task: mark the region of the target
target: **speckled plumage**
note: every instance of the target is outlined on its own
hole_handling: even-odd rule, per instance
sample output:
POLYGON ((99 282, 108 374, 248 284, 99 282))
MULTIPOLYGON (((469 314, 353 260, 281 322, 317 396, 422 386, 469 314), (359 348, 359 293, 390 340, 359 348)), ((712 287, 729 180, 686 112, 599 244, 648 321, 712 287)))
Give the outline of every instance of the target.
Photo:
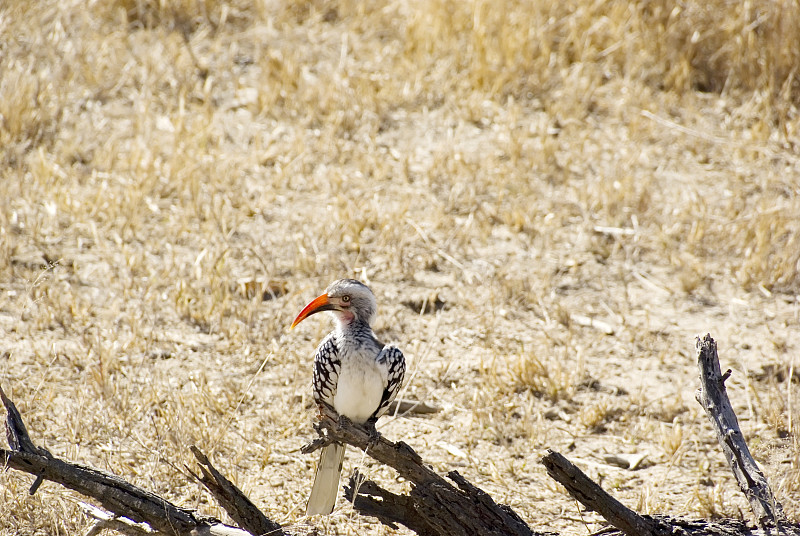
MULTIPOLYGON (((385 413, 401 387, 405 371, 405 358, 397 346, 385 346, 378 342, 370 330, 369 334, 363 334, 359 337, 352 334, 332 332, 327 335, 317 349, 314 360, 313 377, 313 392, 314 400, 318 404, 323 402, 337 409, 335 402, 342 363, 342 358, 356 360, 361 352, 374 355, 374 361, 378 368, 386 370, 386 379, 379 405, 370 413, 369 418, 376 419, 385 413)), ((344 415, 357 422, 363 423, 366 419, 362 419, 355 415, 344 415)))
MULTIPOLYGON (((316 351, 313 370, 313 394, 315 402, 329 404, 339 413, 358 423, 373 422, 387 411, 400 389, 405 374, 405 358, 396 346, 386 346, 376 338, 370 326, 377 308, 375 298, 369 288, 355 280, 345 279, 336 281, 328 287, 326 294, 332 305, 326 303, 321 307, 332 312, 336 321, 334 330, 323 339, 316 351)), ((345 446, 333 444, 323 448, 307 509, 309 515, 330 513, 335 505, 345 446)))

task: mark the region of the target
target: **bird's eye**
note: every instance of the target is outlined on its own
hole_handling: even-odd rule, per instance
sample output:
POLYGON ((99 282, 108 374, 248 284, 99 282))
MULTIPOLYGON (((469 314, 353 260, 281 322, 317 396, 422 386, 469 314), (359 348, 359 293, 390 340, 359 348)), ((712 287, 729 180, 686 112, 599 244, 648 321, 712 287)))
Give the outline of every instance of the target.
POLYGON ((345 295, 341 297, 342 302, 346 303, 350 302, 351 298, 349 295, 345 295))

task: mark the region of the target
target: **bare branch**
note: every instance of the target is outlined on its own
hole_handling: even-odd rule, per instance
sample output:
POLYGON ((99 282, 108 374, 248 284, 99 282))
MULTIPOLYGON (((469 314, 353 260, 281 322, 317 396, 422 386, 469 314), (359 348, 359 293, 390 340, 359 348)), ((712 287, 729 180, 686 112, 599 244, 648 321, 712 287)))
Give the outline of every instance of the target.
POLYGON ((192 473, 195 478, 205 486, 238 525, 254 535, 285 535, 280 525, 266 517, 241 490, 226 478, 214 467, 206 456, 194 445, 189 448, 197 460, 203 474, 202 478, 192 473))
POLYGON ((606 492, 577 467, 559 453, 548 449, 547 454, 540 460, 546 469, 549 476, 564 486, 570 494, 587 508, 597 512, 602 516, 612 525, 630 536, 651 536, 662 534, 657 522, 644 518, 618 501, 606 492))
POLYGON ((708 333, 703 339, 697 338, 696 345, 701 387, 696 394, 697 400, 706 412, 717 436, 719 443, 740 488, 747 498, 759 525, 763 527, 769 525, 778 525, 787 522, 782 507, 773 494, 766 478, 753 458, 741 432, 736 415, 732 407, 724 385, 725 380, 730 376, 731 370, 722 375, 719 361, 716 342, 708 333))
POLYGON ((660 536, 665 535, 700 536, 769 536, 773 534, 784 536, 800 536, 800 526, 788 523, 779 504, 775 499, 764 476, 753 459, 739 429, 737 421, 723 384, 731 376, 731 370, 721 373, 717 355, 716 344, 708 334, 702 341, 698 337, 697 346, 702 388, 697 392, 697 398, 708 414, 722 447, 740 486, 747 496, 758 519, 759 527, 752 527, 739 520, 725 519, 718 521, 695 520, 669 517, 640 515, 620 503, 560 454, 550 451, 541 459, 549 475, 566 487, 569 493, 586 507, 597 512, 619 531, 603 531, 607 536, 626 535, 660 536))
POLYGON ((583 504, 586 508, 598 512, 608 522, 618 530, 605 529, 597 533, 606 536, 784 536, 800 536, 800 526, 792 524, 782 524, 777 532, 774 528, 757 528, 735 519, 723 519, 714 521, 680 518, 662 515, 655 516, 641 515, 627 508, 606 492, 597 484, 559 453, 550 450, 541 460, 550 476, 566 487, 571 496, 583 504))
POLYGON ((133 485, 118 477, 89 467, 61 460, 32 442, 19 412, 0 387, 0 398, 7 409, 6 429, 10 450, 0 449, 0 464, 18 470, 37 476, 32 491, 37 487, 39 480, 45 479, 58 483, 83 495, 94 498, 105 508, 121 518, 126 518, 136 523, 144 523, 154 530, 165 534, 193 536, 204 535, 213 536, 218 535, 247 536, 247 532, 223 524, 214 518, 197 515, 194 511, 179 507, 159 496, 133 485))
POLYGON ((396 495, 384 490, 374 483, 362 482, 360 487, 352 480, 347 495, 351 501, 355 497, 354 506, 359 512, 377 517, 383 522, 389 525, 401 523, 423 535, 470 535, 479 534, 529 536, 536 534, 510 507, 496 504, 491 497, 455 472, 448 475, 458 488, 432 470, 412 448, 403 442, 393 443, 382 437, 376 438, 367 430, 344 419, 340 419, 332 409, 325 407, 322 411, 321 421, 316 428, 329 441, 334 441, 351 445, 364 451, 376 460, 395 469, 400 475, 413 483, 414 487, 408 496, 396 495), (358 495, 364 489, 364 495, 358 495))
POLYGON ((421 516, 416 515, 414 501, 410 496, 395 494, 384 489, 371 480, 367 480, 356 469, 344 489, 345 498, 354 504, 354 508, 361 514, 376 517, 384 524, 394 529, 398 528, 397 523, 405 525, 420 536, 437 536, 438 532, 433 529, 421 516))
POLYGON ((151 536, 155 534, 162 534, 150 528, 148 524, 137 523, 129 519, 110 514, 101 509, 87 503, 79 502, 79 506, 90 516, 97 520, 84 536, 97 536, 105 529, 110 529, 128 536, 151 536))

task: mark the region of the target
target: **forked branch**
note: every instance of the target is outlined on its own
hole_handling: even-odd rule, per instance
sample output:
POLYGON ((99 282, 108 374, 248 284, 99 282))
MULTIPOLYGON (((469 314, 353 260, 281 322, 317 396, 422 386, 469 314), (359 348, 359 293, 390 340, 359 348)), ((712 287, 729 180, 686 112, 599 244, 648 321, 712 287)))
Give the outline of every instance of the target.
POLYGON ((248 536, 248 532, 222 523, 216 519, 199 515, 194 511, 179 507, 159 496, 133 485, 118 477, 90 467, 62 460, 52 455, 49 451, 34 444, 16 407, 0 387, 0 397, 7 411, 6 432, 10 449, 0 449, 0 464, 18 470, 32 474, 37 478, 29 491, 32 495, 44 479, 58 483, 83 495, 94 498, 106 509, 118 517, 145 524, 160 533, 172 535, 213 536, 248 536))
POLYGON ((190 448, 198 463, 203 476, 199 476, 190 470, 189 471, 199 482, 203 484, 238 525, 253 535, 272 535, 279 536, 285 534, 280 525, 263 514, 242 491, 216 469, 211 463, 207 456, 200 451, 195 445, 190 448))
POLYGON ((487 493, 470 483, 455 471, 448 473, 449 481, 433 471, 411 447, 402 441, 394 443, 382 437, 376 438, 365 429, 339 417, 331 408, 323 408, 320 423, 316 428, 325 441, 314 441, 303 451, 307 453, 320 447, 322 443, 332 441, 349 444, 364 451, 374 459, 393 468, 403 477, 412 483, 413 487, 409 495, 397 495, 385 490, 373 482, 351 479, 347 493, 348 499, 354 502, 354 508, 363 514, 374 516, 390 526, 400 523, 423 535, 472 535, 479 534, 529 536, 544 533, 536 533, 508 506, 497 504, 487 493))
MULTIPOLYGON (((404 525, 422 536, 485 534, 523 536, 554 534, 535 532, 509 507, 498 503, 455 471, 448 473, 449 481, 431 469, 411 447, 402 442, 393 443, 339 417, 326 407, 316 428, 321 437, 302 450, 310 452, 331 441, 346 443, 364 451, 378 461, 393 468, 413 485, 409 495, 392 493, 355 473, 345 490, 345 495, 359 513, 376 517, 389 526, 404 525)), ((241 491, 215 469, 206 456, 192 446, 192 451, 199 462, 202 476, 196 476, 244 530, 226 525, 213 518, 200 516, 114 476, 92 468, 62 460, 34 444, 17 409, 0 388, 0 397, 7 410, 6 429, 10 450, 0 449, 0 464, 35 475, 30 494, 34 493, 43 480, 51 480, 94 499, 115 515, 107 519, 96 513, 92 515, 100 520, 90 532, 108 528, 146 534, 149 527, 162 534, 203 536, 238 536, 288 533, 258 510, 241 491)), ((679 535, 688 536, 764 536, 774 534, 800 536, 800 526, 788 523, 764 476, 747 448, 723 384, 731 372, 721 373, 715 341, 707 334, 697 345, 701 385, 696 397, 707 413, 739 485, 749 500, 760 527, 752 527, 739 520, 711 521, 640 515, 620 503, 560 454, 550 451, 541 459, 549 475, 566 487, 570 494, 587 507, 598 512, 619 531, 603 531, 606 535, 651 536, 679 535)))

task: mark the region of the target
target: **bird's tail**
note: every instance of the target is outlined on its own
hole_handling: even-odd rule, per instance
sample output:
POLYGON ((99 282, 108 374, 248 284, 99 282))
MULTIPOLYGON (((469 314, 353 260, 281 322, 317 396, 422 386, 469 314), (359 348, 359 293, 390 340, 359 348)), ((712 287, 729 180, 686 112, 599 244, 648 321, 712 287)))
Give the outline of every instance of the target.
POLYGON ((325 515, 330 514, 335 506, 345 451, 345 444, 332 443, 322 449, 313 485, 307 506, 306 515, 313 515, 320 514, 325 515))

